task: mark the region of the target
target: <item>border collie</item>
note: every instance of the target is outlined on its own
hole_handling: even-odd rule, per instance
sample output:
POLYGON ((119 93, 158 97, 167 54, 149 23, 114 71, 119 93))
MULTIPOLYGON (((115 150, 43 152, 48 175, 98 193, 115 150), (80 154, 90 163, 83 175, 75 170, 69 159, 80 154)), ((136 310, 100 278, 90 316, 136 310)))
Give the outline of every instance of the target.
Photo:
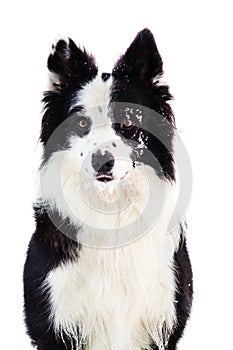
POLYGON ((177 349, 177 344, 182 335, 191 310, 192 298, 192 270, 186 246, 184 218, 180 215, 178 220, 173 220, 180 191, 174 144, 176 137, 175 119, 169 103, 172 97, 166 84, 162 82, 163 64, 152 34, 147 28, 138 34, 125 53, 116 63, 111 73, 99 74, 94 58, 68 38, 56 41, 48 58, 49 88, 43 96, 44 111, 40 138, 44 151, 39 173, 40 177, 39 195, 34 207, 35 212, 36 228, 29 245, 24 273, 25 319, 28 333, 34 346, 40 350, 170 350, 177 349))

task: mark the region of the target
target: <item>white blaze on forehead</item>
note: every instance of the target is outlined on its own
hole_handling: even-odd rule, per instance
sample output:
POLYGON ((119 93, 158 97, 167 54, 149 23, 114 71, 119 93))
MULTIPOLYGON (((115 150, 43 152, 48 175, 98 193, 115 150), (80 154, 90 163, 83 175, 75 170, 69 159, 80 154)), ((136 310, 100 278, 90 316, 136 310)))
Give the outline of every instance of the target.
POLYGON ((73 101, 72 108, 81 106, 84 110, 85 114, 91 118, 93 123, 105 123, 109 121, 109 108, 112 80, 111 78, 104 82, 100 76, 97 76, 96 78, 84 85, 82 89, 78 91, 76 96, 73 101))

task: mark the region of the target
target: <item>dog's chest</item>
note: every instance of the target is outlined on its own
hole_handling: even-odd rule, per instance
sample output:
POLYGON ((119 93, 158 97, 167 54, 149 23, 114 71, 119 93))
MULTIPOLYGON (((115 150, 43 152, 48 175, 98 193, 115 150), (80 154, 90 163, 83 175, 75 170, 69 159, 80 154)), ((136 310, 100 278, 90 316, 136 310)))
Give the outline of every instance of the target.
POLYGON ((80 343, 85 342, 87 350, 133 350, 148 349, 152 339, 160 346, 165 325, 168 331, 173 327, 175 320, 174 298, 175 290, 175 281, 172 269, 172 245, 165 242, 170 237, 155 237, 149 234, 138 241, 126 247, 109 250, 98 250, 86 248, 82 248, 78 261, 62 265, 53 270, 47 278, 47 282, 51 289, 50 298, 55 329, 59 332, 64 332, 72 336, 75 340, 74 349, 79 349, 80 343), (82 339, 78 339, 77 326, 79 327, 82 339))

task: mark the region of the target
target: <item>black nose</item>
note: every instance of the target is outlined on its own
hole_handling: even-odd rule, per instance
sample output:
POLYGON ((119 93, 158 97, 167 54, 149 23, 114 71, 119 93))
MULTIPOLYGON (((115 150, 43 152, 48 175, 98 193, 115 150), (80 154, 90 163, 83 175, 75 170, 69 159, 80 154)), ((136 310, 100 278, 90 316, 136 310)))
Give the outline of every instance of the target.
POLYGON ((112 154, 110 152, 106 151, 103 153, 99 150, 97 152, 92 155, 92 165, 95 171, 100 174, 109 174, 112 169, 114 165, 114 158, 112 154))

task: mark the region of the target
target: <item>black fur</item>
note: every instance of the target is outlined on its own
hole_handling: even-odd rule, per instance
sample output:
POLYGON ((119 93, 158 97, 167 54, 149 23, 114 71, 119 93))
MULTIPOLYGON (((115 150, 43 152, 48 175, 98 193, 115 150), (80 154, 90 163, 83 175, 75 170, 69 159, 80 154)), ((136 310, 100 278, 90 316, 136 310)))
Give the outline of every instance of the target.
POLYGON ((49 70, 57 76, 59 82, 53 83, 55 90, 45 92, 43 100, 45 110, 42 122, 41 134, 40 139, 45 146, 51 135, 62 122, 67 118, 72 99, 80 88, 87 82, 90 81, 96 77, 98 70, 95 63, 94 58, 85 51, 83 51, 77 47, 71 39, 69 39, 69 43, 61 39, 57 44, 55 52, 49 56, 47 65, 49 70))
MULTIPOLYGON (((134 163, 140 162, 151 165, 160 177, 172 182, 176 180, 173 161, 173 146, 172 141, 175 128, 175 122, 172 110, 168 102, 172 98, 167 85, 159 86, 156 79, 151 79, 155 77, 159 78, 163 71, 163 64, 152 34, 146 29, 139 33, 124 55, 117 62, 112 72, 113 80, 113 87, 111 101, 113 107, 111 116, 114 129, 126 142, 137 141, 142 130, 148 150, 154 155, 152 159, 145 149, 142 154, 133 154, 134 163), (126 128, 122 123, 125 117, 124 105, 133 109, 132 118, 134 122, 132 128, 126 128), (139 124, 135 115, 135 104, 139 105, 144 118, 143 130, 139 124)), ((39 205, 35 209, 36 230, 32 237, 28 250, 24 274, 25 320, 29 336, 38 350, 72 350, 72 340, 65 335, 55 335, 49 313, 49 292, 48 287, 41 288, 49 272, 62 263, 70 261, 77 261, 81 247, 74 239, 78 228, 73 227, 69 220, 60 217, 59 213, 39 205), (69 238, 63 235, 63 227, 69 228, 69 238), (56 226, 52 223, 56 222, 56 226)), ((70 110, 74 96, 83 85, 96 77, 97 69, 94 59, 83 50, 77 47, 71 39, 67 42, 63 40, 59 41, 54 51, 48 58, 48 69, 57 75, 57 79, 54 83, 54 90, 45 93, 43 100, 45 108, 42 124, 40 139, 44 147, 43 165, 53 152, 67 147, 67 136, 74 132, 81 137, 83 136, 73 123, 72 118, 68 118, 77 111, 70 110), (67 119, 67 121, 59 139, 53 138, 53 143, 48 142, 52 133, 67 119)), ((186 246, 185 233, 180 225, 182 239, 179 248, 174 257, 177 283, 176 301, 177 323, 170 337, 169 342, 165 350, 177 350, 177 344, 182 335, 191 310, 192 298, 193 291, 191 266, 186 246)), ((109 80, 110 74, 105 73, 101 76, 104 81, 109 80)), ((152 343, 151 348, 158 350, 157 345, 152 343)), ((81 348, 85 350, 85 343, 81 348)))
MULTIPOLYGON (((32 344, 36 345, 39 350, 60 350, 67 349, 62 340, 56 338, 53 329, 49 320, 49 311, 48 288, 42 288, 43 284, 48 273, 62 262, 64 263, 78 258, 79 246, 74 240, 68 238, 62 234, 58 227, 62 230, 63 225, 70 227, 70 232, 75 229, 71 225, 68 219, 64 221, 59 216, 58 212, 47 213, 44 208, 35 207, 36 229, 29 245, 24 270, 24 289, 25 311, 25 321, 28 329, 28 333, 32 340, 32 344), (56 216, 57 227, 55 227, 48 216, 56 216)), ((70 342, 67 338, 66 345, 70 342)))
POLYGON ((155 168, 160 177, 164 176, 170 180, 175 180, 173 161, 173 149, 172 145, 173 131, 175 127, 175 122, 172 110, 168 102, 172 98, 167 85, 158 86, 157 80, 163 73, 163 63, 152 34, 147 28, 137 35, 135 39, 126 52, 116 64, 113 70, 114 83, 112 97, 112 102, 122 102, 122 104, 116 103, 113 115, 113 120, 117 133, 123 135, 126 139, 137 141, 141 130, 145 139, 148 138, 146 143, 148 151, 144 151, 142 156, 138 157, 136 155, 134 160, 150 165, 155 168), (143 115, 143 131, 139 126, 134 116, 134 128, 127 130, 121 130, 119 121, 124 117, 124 110, 119 110, 122 105, 135 109, 137 104, 143 115), (149 151, 155 155, 154 159, 151 157, 149 151), (158 77, 153 81, 154 77, 158 77))

